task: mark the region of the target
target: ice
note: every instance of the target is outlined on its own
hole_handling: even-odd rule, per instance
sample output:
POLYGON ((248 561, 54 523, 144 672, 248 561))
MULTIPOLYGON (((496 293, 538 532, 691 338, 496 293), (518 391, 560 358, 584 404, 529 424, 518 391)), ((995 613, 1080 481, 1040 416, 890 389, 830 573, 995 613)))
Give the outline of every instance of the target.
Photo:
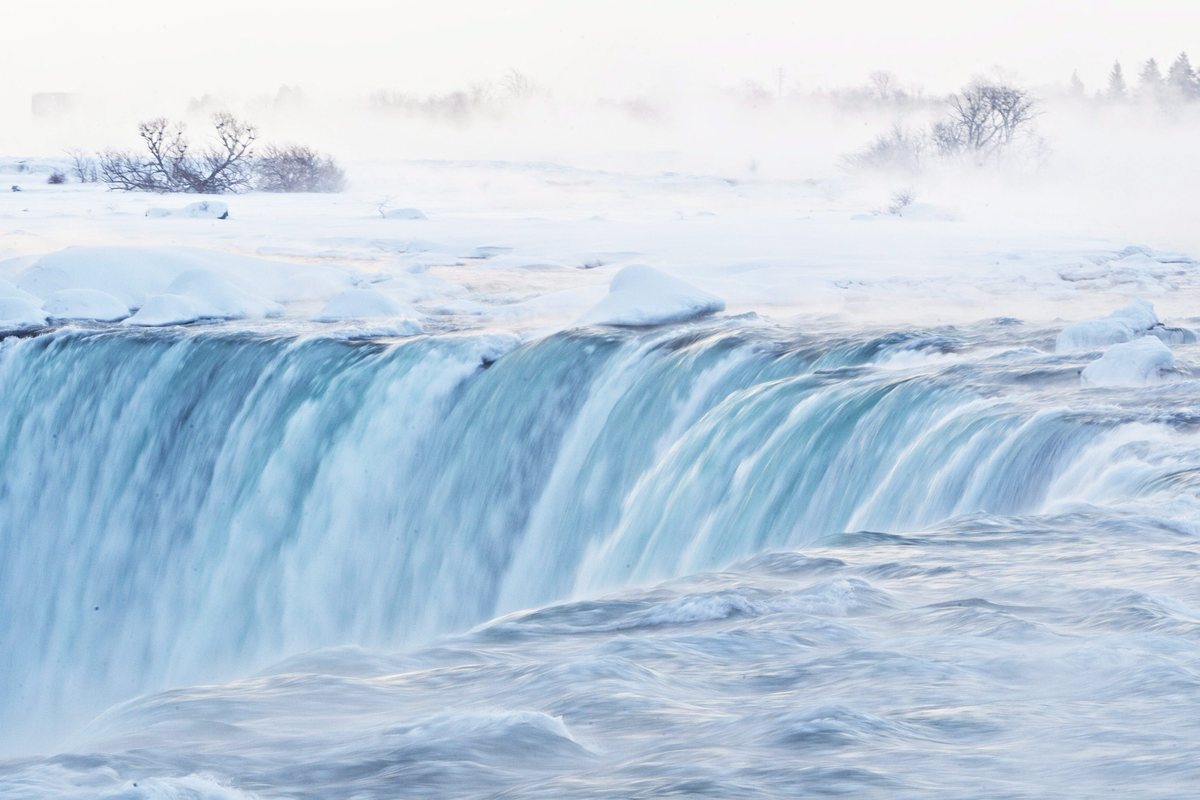
POLYGON ((608 295, 578 321, 583 325, 648 326, 687 321, 723 311, 726 307, 723 300, 680 279, 645 265, 632 265, 622 269, 612 280, 608 295))
POLYGON ((109 322, 123 319, 129 315, 129 307, 110 294, 99 290, 83 288, 68 288, 51 293, 46 299, 43 308, 52 318, 68 320, 91 320, 109 322))
POLYGON ((1056 338, 1056 352, 1064 352, 1092 349, 1118 343, 1127 342, 1149 331, 1160 323, 1151 303, 1139 299, 1103 318, 1076 322, 1065 327, 1056 338))
POLYGON ((1157 337, 1148 335, 1132 341, 1115 344, 1108 348, 1101 357, 1084 368, 1081 375, 1082 385, 1089 387, 1140 387, 1161 383, 1175 376, 1175 361, 1171 350, 1157 337))
POLYGON ((148 209, 145 214, 146 217, 155 218, 178 217, 191 218, 219 219, 223 220, 229 217, 228 204, 222 201, 212 200, 206 200, 190 204, 182 208, 173 209, 156 207, 148 209))

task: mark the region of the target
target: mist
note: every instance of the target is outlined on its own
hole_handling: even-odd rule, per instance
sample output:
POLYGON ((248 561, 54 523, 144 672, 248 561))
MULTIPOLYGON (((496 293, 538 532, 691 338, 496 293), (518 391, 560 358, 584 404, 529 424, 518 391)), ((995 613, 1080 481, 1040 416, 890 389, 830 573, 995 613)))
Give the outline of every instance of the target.
POLYGON ((262 93, 206 91, 149 98, 77 94, 49 114, 26 113, 0 131, 0 152, 58 158, 68 151, 94 152, 135 146, 137 121, 160 116, 183 121, 201 138, 212 112, 226 109, 258 126, 262 141, 309 143, 347 163, 353 189, 376 191, 381 163, 430 160, 551 162, 578 167, 649 175, 667 172, 705 174, 737 181, 819 181, 840 198, 883 207, 897 190, 993 221, 1060 227, 1069 232, 1116 235, 1188 250, 1200 244, 1188 201, 1200 176, 1194 143, 1200 130, 1200 103, 1161 104, 1135 97, 1115 103, 1103 98, 1105 73, 1089 75, 1084 96, 1072 94, 1066 79, 1026 85, 1016 71, 995 67, 946 80, 959 91, 973 82, 1000 80, 1025 89, 1035 103, 1028 134, 1036 139, 1036 150, 983 164, 944 163, 932 158, 911 169, 856 169, 848 164, 855 154, 895 128, 921 132, 945 115, 953 92, 936 92, 902 74, 884 68, 828 88, 809 89, 781 68, 758 79, 662 84, 642 91, 559 89, 545 77, 511 68, 439 90, 433 83, 410 89, 382 82, 370 91, 347 93, 313 91, 294 81, 262 93), (880 98, 872 81, 885 74, 895 96, 880 98))

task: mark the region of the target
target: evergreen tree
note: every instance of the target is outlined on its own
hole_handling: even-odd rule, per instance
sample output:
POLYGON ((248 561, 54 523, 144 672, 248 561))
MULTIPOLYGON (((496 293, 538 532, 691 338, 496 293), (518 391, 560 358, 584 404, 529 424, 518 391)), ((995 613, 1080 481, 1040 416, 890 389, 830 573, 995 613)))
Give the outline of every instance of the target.
POLYGON ((1168 72, 1166 83, 1177 97, 1187 100, 1200 98, 1200 83, 1187 55, 1184 51, 1176 59, 1172 64, 1168 72))
POLYGON ((1109 76, 1108 87, 1106 95, 1110 100, 1124 100, 1127 95, 1127 88, 1122 69, 1119 61, 1115 61, 1109 76))
POLYGON ((1144 64, 1139 76, 1138 95, 1144 99, 1155 100, 1161 97, 1164 86, 1164 80, 1157 62, 1154 58, 1150 58, 1144 64))
POLYGON ((1072 74, 1069 86, 1069 93, 1072 97, 1081 98, 1085 95, 1085 87, 1076 70, 1072 74))

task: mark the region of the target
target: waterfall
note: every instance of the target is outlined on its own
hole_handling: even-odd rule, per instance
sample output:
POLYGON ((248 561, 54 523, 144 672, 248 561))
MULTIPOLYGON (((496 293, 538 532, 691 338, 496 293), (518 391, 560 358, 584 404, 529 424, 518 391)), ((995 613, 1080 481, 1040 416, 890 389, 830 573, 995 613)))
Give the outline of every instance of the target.
POLYGON ((114 702, 167 685, 239 676, 288 654, 341 643, 395 648, 468 627, 505 611, 705 569, 772 548, 795 548, 849 530, 916 530, 961 513, 1026 514, 1075 497, 1103 470, 1108 498, 1150 491, 1178 466, 1155 467, 1115 432, 1134 424, 1169 435, 1171 426, 1105 405, 1083 410, 1039 394, 1035 379, 1073 381, 1072 366, 1026 347, 981 349, 978 340, 937 334, 804 336, 720 323, 703 327, 632 333, 568 332, 510 349, 494 336, 459 334, 380 342, 200 329, 173 333, 74 329, 4 340, 0 357, 0 604, 8 618, 0 630, 0 721, 39 718, 58 728, 79 722, 114 702), (1142 465, 1115 477, 1095 448, 1142 465), (928 355, 921 368, 888 366, 897 353, 928 355))

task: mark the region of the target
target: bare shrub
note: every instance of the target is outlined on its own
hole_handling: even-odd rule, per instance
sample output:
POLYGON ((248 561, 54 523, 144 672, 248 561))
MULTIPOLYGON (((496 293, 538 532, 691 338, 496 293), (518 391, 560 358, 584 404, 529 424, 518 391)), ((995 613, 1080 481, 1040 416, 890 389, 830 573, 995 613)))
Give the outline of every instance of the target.
POLYGON ((903 211, 914 203, 915 199, 914 193, 910 189, 906 189, 895 192, 892 196, 891 202, 887 210, 890 215, 898 216, 902 215, 903 211))
POLYGON ((65 184, 66 182, 66 175, 57 169, 52 171, 47 180, 48 184, 56 185, 65 184))
POLYGON ((217 142, 199 153, 193 151, 181 124, 171 124, 164 117, 141 123, 137 129, 145 149, 144 153, 108 151, 100 155, 99 166, 102 179, 114 189, 159 192, 182 192, 216 194, 248 190, 252 183, 252 147, 258 135, 254 127, 225 112, 220 112, 212 116, 217 142))
POLYGON ((341 167, 328 155, 324 155, 309 147, 298 145, 277 146, 270 145, 255 159, 253 167, 256 177, 255 187, 261 191, 276 192, 341 192, 345 186, 345 174, 341 167))
POLYGON ((81 183, 94 183, 99 181, 99 170, 95 159, 81 150, 72 150, 67 154, 70 159, 70 173, 81 183))
POLYGON ((915 172, 919 170, 925 146, 924 138, 918 133, 907 130, 899 125, 895 125, 888 133, 882 134, 863 149, 844 157, 844 163, 851 168, 890 171, 915 172))

